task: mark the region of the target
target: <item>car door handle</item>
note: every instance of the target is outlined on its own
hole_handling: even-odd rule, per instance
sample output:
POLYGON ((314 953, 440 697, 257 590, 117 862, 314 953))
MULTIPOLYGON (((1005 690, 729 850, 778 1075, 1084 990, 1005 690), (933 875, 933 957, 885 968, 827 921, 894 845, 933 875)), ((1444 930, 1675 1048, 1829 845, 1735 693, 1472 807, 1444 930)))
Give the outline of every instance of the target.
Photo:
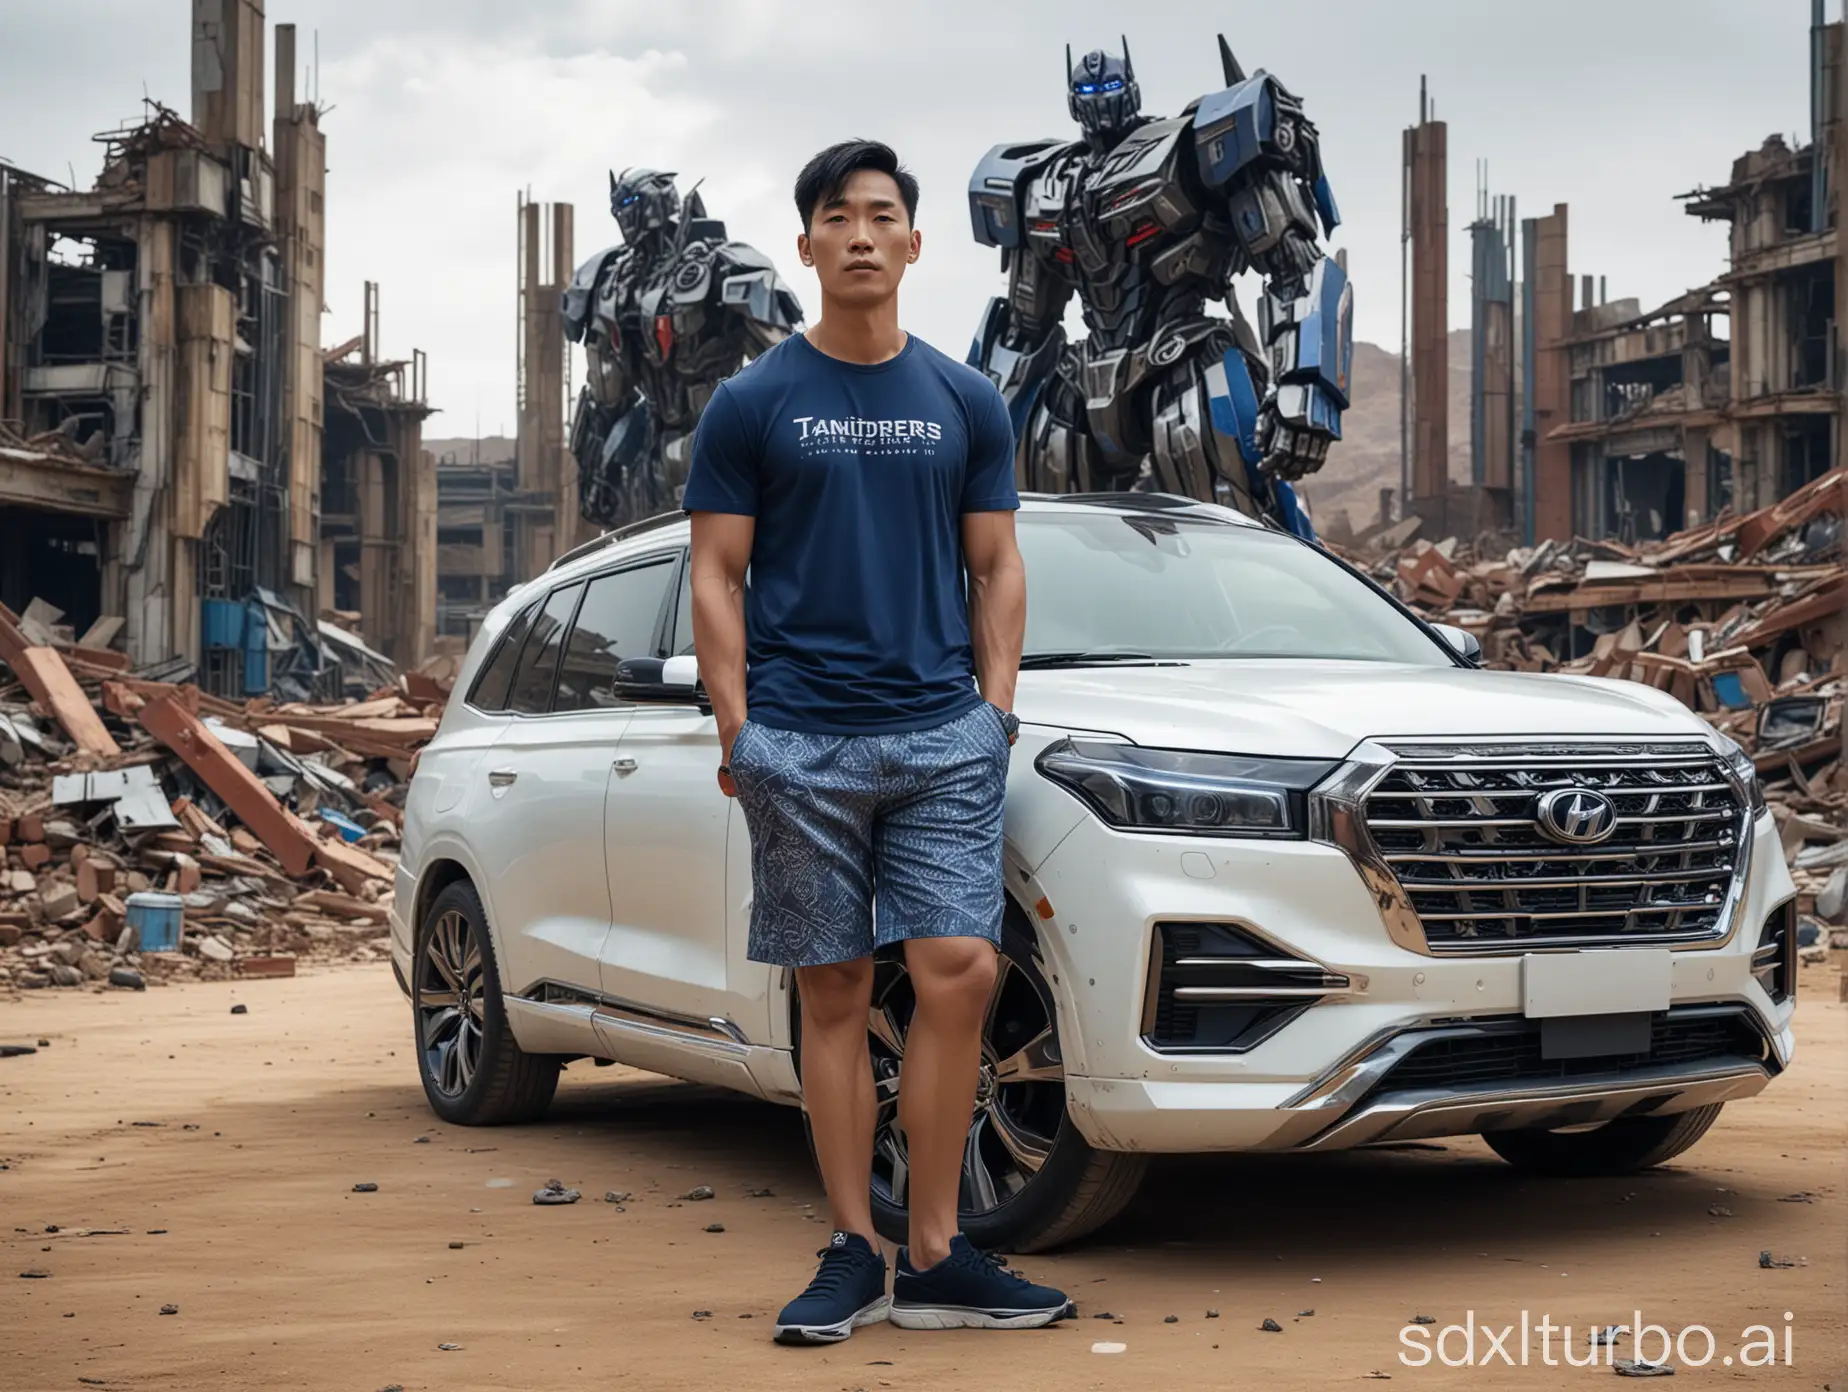
POLYGON ((626 757, 620 757, 613 761, 612 768, 617 777, 625 777, 638 769, 638 763, 634 758, 626 757))
POLYGON ((488 776, 488 781, 492 787, 502 788, 512 785, 517 779, 517 771, 508 769, 498 769, 490 772, 488 776))

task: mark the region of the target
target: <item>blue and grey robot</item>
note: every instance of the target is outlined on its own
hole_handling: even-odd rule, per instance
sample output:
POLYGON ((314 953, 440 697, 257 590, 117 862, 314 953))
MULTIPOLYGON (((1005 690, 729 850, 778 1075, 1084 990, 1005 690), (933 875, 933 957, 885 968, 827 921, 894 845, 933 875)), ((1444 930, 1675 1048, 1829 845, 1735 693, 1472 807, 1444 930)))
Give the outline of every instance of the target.
POLYGON ((1247 77, 1222 35, 1218 41, 1226 85, 1169 119, 1144 116, 1126 38, 1121 58, 1094 50, 1073 64, 1068 46, 1069 110, 1084 132, 1077 141, 1037 140, 998 145, 983 158, 969 186, 976 240, 1000 249, 1008 290, 987 307, 969 356, 1004 392, 1018 437, 1017 476, 1022 489, 1054 493, 1151 489, 1229 504, 1308 539, 1315 534, 1291 484, 1322 466, 1348 404, 1352 357, 1352 296, 1344 267, 1321 248, 1339 220, 1314 128, 1299 99, 1262 68, 1247 77), (1255 332, 1240 310, 1232 282, 1248 270, 1266 282, 1255 332), (1072 296, 1077 295, 1088 336, 1070 343, 1061 323, 1072 296), (1213 301, 1224 302, 1230 318, 1206 312, 1213 301))

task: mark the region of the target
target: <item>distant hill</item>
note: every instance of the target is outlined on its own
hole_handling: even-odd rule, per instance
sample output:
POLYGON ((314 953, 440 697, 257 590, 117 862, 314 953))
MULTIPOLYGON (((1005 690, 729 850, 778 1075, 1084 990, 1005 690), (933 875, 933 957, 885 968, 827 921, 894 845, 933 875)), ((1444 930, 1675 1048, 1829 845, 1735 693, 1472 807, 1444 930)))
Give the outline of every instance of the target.
MULTIPOLYGON (((1307 497, 1319 531, 1329 529, 1339 511, 1345 510, 1355 531, 1377 519, 1379 489, 1398 486, 1400 475, 1400 357, 1370 343, 1355 343, 1351 408, 1343 416, 1343 439, 1332 447, 1325 467, 1298 486, 1307 497)), ((1466 328, 1449 334, 1449 476, 1453 482, 1467 482, 1470 472, 1469 382, 1471 335, 1466 328)))
POLYGON ((452 456, 457 463, 472 463, 478 458, 474 451, 479 448, 479 462, 486 464, 514 459, 516 455, 516 442, 510 438, 496 435, 477 440, 469 437, 439 438, 425 438, 421 446, 434 455, 440 465, 447 456, 452 456))

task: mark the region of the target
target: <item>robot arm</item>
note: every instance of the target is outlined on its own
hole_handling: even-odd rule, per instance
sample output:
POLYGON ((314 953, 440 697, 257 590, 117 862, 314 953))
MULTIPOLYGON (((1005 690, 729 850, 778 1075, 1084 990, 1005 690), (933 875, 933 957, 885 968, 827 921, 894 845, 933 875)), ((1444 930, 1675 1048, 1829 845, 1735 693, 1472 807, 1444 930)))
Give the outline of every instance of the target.
POLYGON ((728 241, 717 250, 714 264, 721 306, 737 317, 755 353, 761 353, 799 329, 803 321, 803 310, 793 290, 781 279, 770 259, 748 244, 728 241))
POLYGON ((1002 392, 1018 435, 1034 402, 1052 376, 1066 343, 1061 319, 1075 289, 1075 281, 1061 269, 1057 218, 1035 216, 1035 179, 1064 148, 1054 141, 994 147, 978 166, 969 189, 974 236, 978 243, 999 248, 1008 282, 1006 296, 991 299, 978 326, 967 362, 987 374, 1002 392))
POLYGON ((1263 70, 1245 79, 1221 41, 1229 87, 1203 100, 1195 115, 1196 148, 1202 179, 1224 196, 1226 209, 1248 261, 1267 281, 1258 324, 1271 382, 1260 409, 1255 438, 1265 473, 1291 481, 1322 467, 1330 443, 1341 438, 1341 414, 1348 406, 1352 355, 1352 294, 1343 264, 1323 253, 1319 240, 1340 222, 1331 189, 1321 165, 1318 137, 1299 100, 1263 70))

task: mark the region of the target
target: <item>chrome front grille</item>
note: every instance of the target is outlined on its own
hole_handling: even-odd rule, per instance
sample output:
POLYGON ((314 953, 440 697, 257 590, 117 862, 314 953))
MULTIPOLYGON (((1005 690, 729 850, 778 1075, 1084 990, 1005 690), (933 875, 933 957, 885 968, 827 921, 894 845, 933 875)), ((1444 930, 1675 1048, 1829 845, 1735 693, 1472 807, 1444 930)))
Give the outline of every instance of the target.
POLYGON ((1366 795, 1364 816, 1376 849, 1409 898, 1433 952, 1468 952, 1542 945, 1696 940, 1723 935, 1727 901, 1740 865, 1745 805, 1720 760, 1704 744, 1608 745, 1398 746, 1396 761, 1366 795), (1562 844, 1535 820, 1544 794, 1563 788, 1592 790, 1611 800, 1616 826, 1607 839, 1588 845, 1562 844))

